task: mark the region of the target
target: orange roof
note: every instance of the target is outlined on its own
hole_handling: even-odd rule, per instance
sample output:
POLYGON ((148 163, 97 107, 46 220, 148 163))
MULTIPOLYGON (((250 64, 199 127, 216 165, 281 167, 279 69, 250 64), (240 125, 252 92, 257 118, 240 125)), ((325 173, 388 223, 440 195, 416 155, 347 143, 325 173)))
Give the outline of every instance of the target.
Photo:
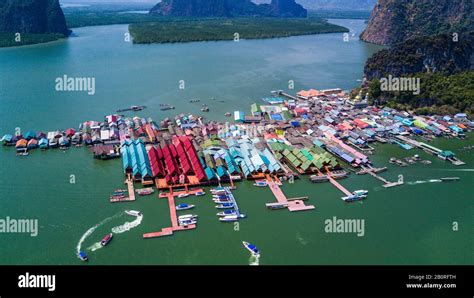
POLYGON ((26 147, 28 143, 29 142, 25 139, 21 139, 16 142, 16 147, 26 147))
POLYGON ((307 91, 303 90, 302 90, 296 94, 303 97, 308 97, 306 98, 318 96, 320 93, 319 91, 314 89, 311 89, 307 91))

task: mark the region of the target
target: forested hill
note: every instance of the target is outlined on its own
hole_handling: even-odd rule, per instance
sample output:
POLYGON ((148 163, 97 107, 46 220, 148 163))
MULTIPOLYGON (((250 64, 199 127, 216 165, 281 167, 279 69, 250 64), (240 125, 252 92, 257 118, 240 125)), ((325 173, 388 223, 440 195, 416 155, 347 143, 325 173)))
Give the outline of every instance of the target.
POLYGON ((361 39, 368 42, 383 45, 393 45, 418 36, 434 35, 446 33, 460 33, 473 30, 473 12, 474 0, 454 0, 444 1, 422 0, 379 0, 372 12, 367 28, 361 35, 361 39))
POLYGON ((269 3, 261 4, 256 4, 250 0, 163 0, 150 10, 150 14, 165 16, 180 17, 244 17, 248 16, 263 17, 307 17, 307 10, 293 0, 273 0, 269 3))
POLYGON ((64 15, 59 3, 59 0, 0 0, 0 32, 11 32, 39 34, 52 33, 61 34, 67 36, 70 32, 67 27, 64 15))

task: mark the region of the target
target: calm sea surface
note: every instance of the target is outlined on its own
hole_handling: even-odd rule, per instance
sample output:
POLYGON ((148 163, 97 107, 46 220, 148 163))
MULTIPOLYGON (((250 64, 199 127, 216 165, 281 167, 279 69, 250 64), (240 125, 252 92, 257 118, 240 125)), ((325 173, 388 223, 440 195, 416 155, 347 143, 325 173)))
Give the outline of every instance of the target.
MULTIPOLYGON (((193 212, 199 215, 199 227, 193 231, 179 232, 170 237, 142 240, 142 233, 157 231, 170 225, 167 201, 152 196, 140 198, 134 203, 110 204, 107 199, 111 191, 122 186, 123 178, 120 160, 103 162, 94 160, 86 148, 72 148, 64 153, 58 150, 36 151, 25 158, 17 158, 13 148, 0 147, 0 217, 39 219, 39 233, 37 237, 21 234, 0 234, 0 264, 81 264, 75 253, 82 237, 81 249, 88 253, 92 264, 308 264, 473 264, 474 157, 472 152, 461 152, 460 148, 474 143, 472 136, 467 140, 437 140, 434 145, 454 151, 468 165, 456 167, 418 151, 406 151, 392 145, 380 145, 372 158, 376 166, 389 166, 389 171, 381 175, 393 180, 403 173, 407 185, 392 189, 384 189, 379 182, 368 176, 354 176, 340 182, 349 189, 368 189, 371 193, 366 201, 349 205, 342 202, 340 193, 329 184, 311 184, 303 180, 291 185, 285 184, 282 189, 289 197, 309 195, 310 203, 318 206, 315 211, 296 213, 266 210, 265 204, 274 200, 269 189, 257 189, 247 182, 239 183, 235 194, 241 210, 248 215, 236 232, 232 224, 220 223, 215 216, 216 210, 209 196, 182 200, 197 205, 193 212), (324 233, 324 221, 334 217, 345 219, 365 219, 365 235, 324 233), (144 215, 141 224, 127 231, 126 227, 116 234, 109 246, 96 250, 96 243, 113 228, 134 220, 122 212, 128 209, 140 210, 144 215), (401 168, 387 164, 390 157, 401 157, 418 154, 433 161, 431 165, 417 165, 401 168), (263 252, 259 260, 251 259, 240 243, 244 240, 253 243, 263 252), (421 183, 426 180, 457 175, 462 181, 450 183, 421 183), (458 222, 459 231, 453 232, 453 222, 458 222), (97 229, 86 232, 98 224, 97 229)), ((28 130, 43 131, 73 127, 86 120, 102 120, 103 116, 130 105, 141 104, 149 107, 136 115, 159 120, 183 112, 200 114, 201 104, 208 104, 212 110, 206 117, 225 121, 224 112, 238 110, 249 111, 249 105, 268 95, 270 90, 287 89, 289 80, 295 81, 295 89, 339 87, 349 89, 359 85, 365 60, 380 48, 360 42, 357 38, 365 23, 359 20, 338 20, 334 22, 350 28, 354 34, 350 41, 344 44, 342 33, 263 40, 155 45, 134 45, 123 41, 128 26, 122 25, 74 29, 74 37, 55 43, 20 48, 0 49, 0 134, 12 133, 17 126, 24 132, 28 130), (96 77, 96 94, 55 92, 55 79, 65 74, 72 77, 96 77), (176 106, 176 110, 163 112, 158 109, 163 102, 176 106), (201 103, 190 104, 190 98, 199 98, 201 103), (185 90, 178 89, 181 79, 185 85, 185 90)))

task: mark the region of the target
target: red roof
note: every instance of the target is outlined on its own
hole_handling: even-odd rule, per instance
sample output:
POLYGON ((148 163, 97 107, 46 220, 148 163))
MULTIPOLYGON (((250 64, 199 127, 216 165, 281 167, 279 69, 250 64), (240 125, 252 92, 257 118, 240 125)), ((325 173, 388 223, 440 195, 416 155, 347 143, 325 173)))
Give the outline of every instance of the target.
POLYGON ((153 176, 156 177, 164 177, 165 175, 165 173, 163 165, 161 161, 157 156, 157 151, 155 147, 153 147, 148 151, 149 161, 150 159, 150 164, 152 171, 153 176))
POLYGON ((74 135, 75 134, 75 130, 71 128, 70 128, 66 130, 66 136, 70 137, 74 135))
POLYGON ((360 128, 363 128, 361 129, 368 127, 369 125, 365 122, 360 119, 358 119, 358 118, 354 120, 353 123, 360 128))

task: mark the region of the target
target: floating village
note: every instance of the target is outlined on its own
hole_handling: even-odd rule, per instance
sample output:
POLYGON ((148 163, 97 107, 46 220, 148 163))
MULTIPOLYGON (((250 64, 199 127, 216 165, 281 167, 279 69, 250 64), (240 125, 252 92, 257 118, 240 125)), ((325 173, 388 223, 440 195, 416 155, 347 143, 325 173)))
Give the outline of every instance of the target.
MULTIPOLYGON (((237 198, 231 193, 240 180, 251 180, 255 187, 269 188, 276 200, 261 207, 272 209, 286 209, 292 212, 316 209, 314 205, 309 204, 308 196, 288 198, 281 188, 283 183, 297 183, 296 179, 307 179, 314 183, 329 183, 339 190, 343 202, 353 202, 366 199, 369 195, 367 190, 348 190, 337 181, 353 175, 371 175, 387 188, 401 186, 404 180, 390 181, 382 176, 387 169, 373 164, 370 157, 375 152, 374 143, 392 144, 407 150, 420 150, 457 166, 464 164, 454 153, 428 144, 434 138, 465 138, 466 134, 474 129, 474 122, 465 114, 443 116, 419 116, 385 107, 381 108, 370 106, 362 93, 352 100, 342 89, 318 90, 301 90, 295 95, 273 90, 270 97, 252 105, 248 111, 236 111, 225 115, 235 120, 226 123, 207 120, 203 117, 186 114, 156 122, 149 118, 124 116, 120 113, 141 111, 147 107, 135 106, 120 110, 100 121, 87 121, 80 124, 78 128, 45 132, 29 131, 23 134, 5 134, 0 141, 5 145, 15 147, 18 156, 27 156, 32 150, 46 150, 52 148, 89 147, 94 158, 104 160, 121 158, 126 187, 112 191, 109 200, 114 203, 135 201, 137 196, 153 195, 156 189, 159 198, 168 200, 171 225, 159 231, 144 234, 143 239, 171 235, 177 231, 196 229, 198 216, 192 214, 178 215, 179 211, 193 209, 194 205, 184 203, 180 200, 191 196, 206 197, 205 187, 211 187, 209 196, 215 205, 218 219, 223 222, 235 222, 247 216, 239 210, 237 198)), ((425 164, 431 163, 415 154, 403 161, 392 157, 389 162, 403 167, 418 162, 425 164)), ((458 177, 444 177, 442 181, 458 180, 458 177)), ((247 243, 246 249, 256 249, 252 244, 247 243)), ((167 111, 170 105, 163 105, 167 111)), ((209 111, 207 105, 203 111, 209 111)), ((106 244, 111 239, 104 239, 106 244)))

